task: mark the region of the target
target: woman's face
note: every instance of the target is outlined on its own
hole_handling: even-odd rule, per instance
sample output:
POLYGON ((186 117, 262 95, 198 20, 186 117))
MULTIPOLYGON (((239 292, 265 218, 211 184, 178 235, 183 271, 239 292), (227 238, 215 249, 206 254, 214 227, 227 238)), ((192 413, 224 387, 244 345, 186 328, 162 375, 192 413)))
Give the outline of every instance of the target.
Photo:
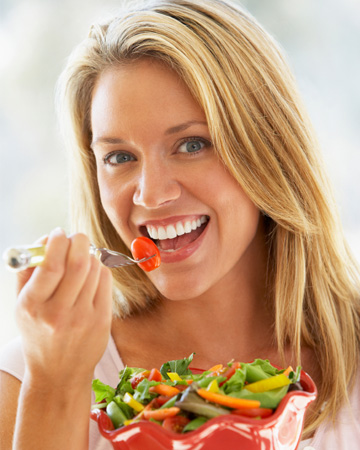
POLYGON ((164 296, 173 300, 198 297, 223 279, 227 283, 236 278, 242 268, 249 269, 258 256, 259 224, 259 212, 218 158, 212 145, 205 115, 177 74, 159 63, 147 59, 121 67, 113 68, 101 74, 94 89, 91 112, 91 123, 93 134, 92 146, 97 162, 97 174, 102 204, 111 222, 127 246, 139 235, 149 236, 155 240, 161 252, 162 263, 158 269, 148 273, 150 279, 164 296))

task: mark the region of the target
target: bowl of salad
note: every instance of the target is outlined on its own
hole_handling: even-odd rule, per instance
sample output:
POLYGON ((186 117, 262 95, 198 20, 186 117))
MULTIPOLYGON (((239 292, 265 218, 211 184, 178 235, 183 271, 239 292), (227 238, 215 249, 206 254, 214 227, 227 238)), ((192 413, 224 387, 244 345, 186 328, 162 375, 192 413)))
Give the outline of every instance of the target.
POLYGON ((99 380, 93 380, 93 389, 96 403, 92 407, 91 418, 97 421, 99 430, 103 437, 110 441, 116 450, 216 450, 220 448, 240 448, 244 450, 296 450, 300 440, 307 406, 316 398, 317 392, 314 382, 300 367, 281 369, 272 365, 268 360, 257 359, 250 363, 230 362, 224 366, 220 364, 206 370, 190 368, 193 354, 187 358, 167 362, 159 369, 146 370, 141 368, 126 367, 119 373, 119 382, 116 388, 104 384, 99 380))

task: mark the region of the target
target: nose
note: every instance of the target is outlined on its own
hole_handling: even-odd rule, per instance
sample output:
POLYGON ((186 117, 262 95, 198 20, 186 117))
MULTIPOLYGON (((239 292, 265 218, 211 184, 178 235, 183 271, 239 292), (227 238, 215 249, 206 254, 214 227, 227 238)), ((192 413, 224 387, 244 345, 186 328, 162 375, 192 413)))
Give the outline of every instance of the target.
POLYGON ((154 209, 168 204, 178 199, 181 194, 181 186, 174 173, 171 167, 170 167, 158 159, 151 162, 147 161, 142 163, 137 179, 137 181, 133 197, 133 203, 136 205, 154 209))

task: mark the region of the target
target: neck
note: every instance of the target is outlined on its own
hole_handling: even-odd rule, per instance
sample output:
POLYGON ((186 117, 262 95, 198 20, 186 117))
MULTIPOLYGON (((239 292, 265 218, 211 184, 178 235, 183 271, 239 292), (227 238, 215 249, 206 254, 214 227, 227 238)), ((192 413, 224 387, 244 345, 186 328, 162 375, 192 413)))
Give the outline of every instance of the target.
POLYGON ((246 271, 234 282, 225 278, 204 295, 194 299, 182 301, 163 301, 157 315, 158 325, 165 333, 173 348, 183 347, 183 353, 186 354, 195 351, 198 359, 205 360, 213 359, 218 363, 225 363, 234 358, 248 359, 250 357, 256 357, 262 346, 269 343, 269 330, 271 330, 271 317, 267 304, 265 292, 265 281, 258 275, 251 281, 246 271))

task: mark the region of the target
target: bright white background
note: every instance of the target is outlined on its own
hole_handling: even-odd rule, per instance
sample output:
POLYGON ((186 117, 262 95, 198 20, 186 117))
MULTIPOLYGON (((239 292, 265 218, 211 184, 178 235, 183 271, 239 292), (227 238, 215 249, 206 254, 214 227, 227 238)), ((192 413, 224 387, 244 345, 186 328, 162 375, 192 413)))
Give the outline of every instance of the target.
MULTIPOLYGON (((58 76, 70 51, 86 34, 91 23, 116 11, 123 0, 0 0, 0 253, 8 246, 31 243, 57 226, 67 227, 67 188, 66 169, 62 143, 57 128, 53 101, 54 87, 58 76)), ((333 185, 348 239, 358 260, 360 260, 360 153, 359 149, 360 99, 360 2, 355 0, 245 0, 242 3, 280 43, 286 52, 318 134, 333 185)), ((15 276, 0 265, 0 346, 18 334, 14 318, 15 292, 15 276)))

